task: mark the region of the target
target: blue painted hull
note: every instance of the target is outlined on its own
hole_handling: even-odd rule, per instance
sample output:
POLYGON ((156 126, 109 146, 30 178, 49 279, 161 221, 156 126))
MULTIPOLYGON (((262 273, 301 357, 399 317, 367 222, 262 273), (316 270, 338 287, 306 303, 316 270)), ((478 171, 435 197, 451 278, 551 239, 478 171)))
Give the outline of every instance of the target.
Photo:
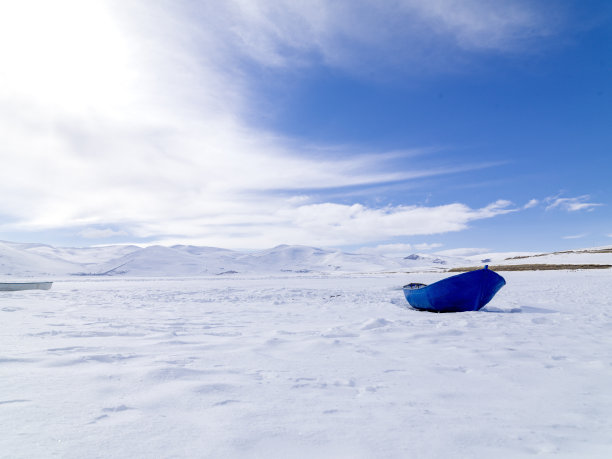
POLYGON ((408 302, 413 308, 435 312, 453 312, 476 311, 486 305, 506 282, 503 277, 486 267, 482 269, 464 273, 447 278, 429 285, 417 284, 409 284, 402 288, 408 302))

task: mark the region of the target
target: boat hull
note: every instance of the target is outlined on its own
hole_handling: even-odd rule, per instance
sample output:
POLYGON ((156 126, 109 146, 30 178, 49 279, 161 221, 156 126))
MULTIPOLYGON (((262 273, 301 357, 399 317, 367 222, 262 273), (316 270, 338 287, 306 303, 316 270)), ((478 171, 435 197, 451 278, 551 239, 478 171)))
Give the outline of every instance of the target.
POLYGON ((410 284, 404 287, 403 291, 408 302, 415 309, 437 312, 453 312, 476 311, 485 306, 506 283, 503 277, 486 268, 453 276, 426 286, 418 287, 418 283, 416 288, 410 288, 410 284))
POLYGON ((13 282, 9 283, 0 283, 0 291, 10 291, 33 290, 49 290, 51 287, 53 282, 13 282))

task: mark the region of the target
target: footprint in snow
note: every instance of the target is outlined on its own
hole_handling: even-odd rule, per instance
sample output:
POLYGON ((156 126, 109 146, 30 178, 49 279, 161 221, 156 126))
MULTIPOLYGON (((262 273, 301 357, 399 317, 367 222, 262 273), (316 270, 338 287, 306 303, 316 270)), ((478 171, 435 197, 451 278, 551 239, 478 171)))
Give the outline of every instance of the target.
POLYGON ((367 330, 384 327, 393 323, 383 318, 378 318, 376 319, 372 319, 367 321, 362 325, 361 330, 367 330))
POLYGON ((204 384, 194 388, 194 392, 205 394, 211 394, 223 392, 227 392, 235 390, 235 386, 231 384, 219 383, 211 383, 207 384, 204 384))
POLYGON ((237 403, 241 403, 241 401, 239 400, 229 399, 227 400, 223 400, 212 405, 215 406, 224 406, 237 403))
POLYGON ((118 412, 135 409, 127 406, 122 404, 123 405, 120 405, 115 407, 111 407, 103 408, 102 411, 105 412, 118 412))
POLYGON ((15 400, 10 400, 0 401, 0 405, 16 403, 23 403, 31 401, 32 400, 26 399, 13 399, 15 400))
POLYGON ((100 421, 107 419, 110 419, 110 413, 116 413, 135 409, 127 406, 123 404, 115 407, 111 407, 103 408, 102 411, 104 414, 99 415, 87 424, 95 424, 100 421))
POLYGON ((100 421, 109 417, 107 414, 103 414, 103 415, 97 417, 92 421, 87 424, 94 424, 100 421))
POLYGON ((340 327, 335 327, 331 329, 330 329, 325 332, 321 333, 321 336, 327 338, 338 338, 353 337, 357 337, 360 335, 359 334, 351 332, 344 330, 340 327))

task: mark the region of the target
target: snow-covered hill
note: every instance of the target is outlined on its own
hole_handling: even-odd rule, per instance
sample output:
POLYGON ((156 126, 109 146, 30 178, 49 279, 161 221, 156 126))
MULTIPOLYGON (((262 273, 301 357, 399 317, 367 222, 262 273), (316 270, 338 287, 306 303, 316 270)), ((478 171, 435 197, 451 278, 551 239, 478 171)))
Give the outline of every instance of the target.
POLYGON ((0 275, 6 278, 79 275, 84 276, 132 276, 181 277, 259 273, 265 274, 296 273, 360 273, 405 271, 416 272, 444 271, 454 267, 476 266, 488 263, 492 265, 515 264, 612 264, 612 247, 606 247, 551 253, 489 253, 462 257, 445 254, 408 254, 402 257, 387 257, 381 255, 343 252, 339 250, 290 245, 283 245, 260 251, 236 251, 218 248, 183 245, 138 247, 134 245, 125 246, 121 245, 98 247, 74 248, 54 247, 49 245, 0 242, 0 275))
POLYGON ((0 275, 22 277, 48 275, 65 275, 79 269, 79 265, 61 258, 53 254, 41 254, 40 250, 50 246, 43 246, 39 244, 18 244, 14 243, 0 242, 0 275))
POLYGON ((501 253, 480 254, 476 256, 466 257, 475 265, 480 264, 484 258, 488 263, 498 265, 548 264, 555 265, 582 265, 591 264, 612 265, 612 246, 589 248, 547 253, 543 252, 501 253))
POLYGON ((226 275, 238 273, 320 273, 374 272, 406 270, 429 271, 439 271, 458 263, 455 259, 422 255, 414 255, 403 258, 392 258, 379 255, 350 253, 341 251, 302 246, 280 245, 271 249, 249 252, 241 252, 218 248, 178 245, 170 247, 158 246, 141 247, 135 246, 116 246, 77 248, 54 247, 49 245, 0 242, 0 275, 18 277, 75 275, 92 276, 161 276, 166 277, 183 276, 226 275))

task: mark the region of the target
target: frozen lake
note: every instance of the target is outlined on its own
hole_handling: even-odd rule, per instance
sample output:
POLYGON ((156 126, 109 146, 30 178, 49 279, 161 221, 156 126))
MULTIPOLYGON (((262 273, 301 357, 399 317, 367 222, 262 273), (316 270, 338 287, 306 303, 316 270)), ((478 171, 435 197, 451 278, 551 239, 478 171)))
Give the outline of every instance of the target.
POLYGON ((568 272, 505 272, 507 283, 484 311, 454 314, 435 314, 408 309, 400 287, 410 281, 430 283, 444 274, 253 277, 222 277, 179 279, 74 278, 56 281, 50 291, 0 292, 0 457, 209 457, 388 458, 425 457, 612 457, 612 270, 568 272))

